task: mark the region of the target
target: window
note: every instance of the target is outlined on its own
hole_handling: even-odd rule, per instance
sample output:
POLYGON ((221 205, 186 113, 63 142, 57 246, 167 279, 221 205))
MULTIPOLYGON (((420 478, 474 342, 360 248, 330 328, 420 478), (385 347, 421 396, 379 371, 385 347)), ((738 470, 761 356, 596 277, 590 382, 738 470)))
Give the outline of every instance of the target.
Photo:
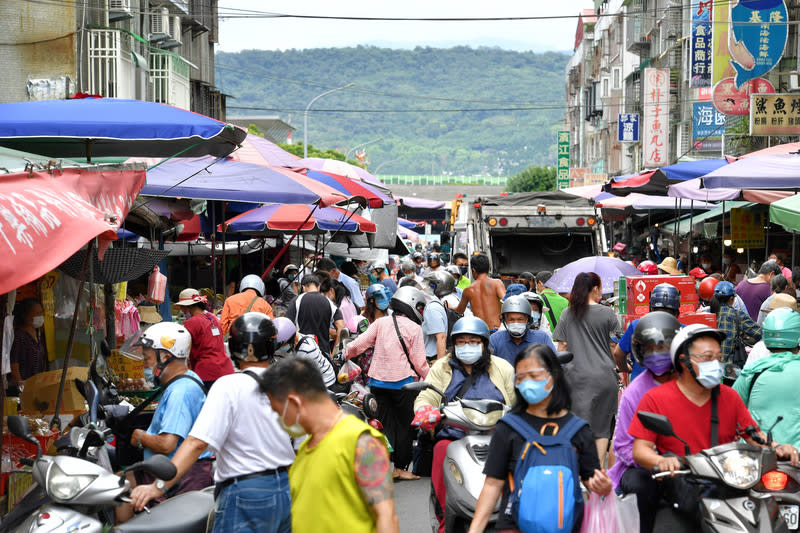
POLYGON ((602 83, 602 95, 605 99, 609 97, 609 79, 607 78, 603 78, 602 83))
POLYGON ((616 90, 621 88, 621 69, 619 68, 614 68, 613 71, 613 84, 612 88, 616 90))

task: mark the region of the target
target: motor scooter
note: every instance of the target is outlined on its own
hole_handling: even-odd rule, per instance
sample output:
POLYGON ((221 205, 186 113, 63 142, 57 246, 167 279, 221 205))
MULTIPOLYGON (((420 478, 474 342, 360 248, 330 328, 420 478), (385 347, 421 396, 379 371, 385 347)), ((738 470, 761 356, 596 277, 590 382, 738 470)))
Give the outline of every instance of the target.
MULTIPOLYGON (((742 442, 733 442, 713 447, 690 455, 688 444, 675 433, 670 422, 665 416, 639 410, 637 415, 645 428, 663 436, 673 436, 685 444, 685 456, 680 459, 685 468, 674 472, 674 476, 687 476, 690 480, 702 482, 705 486, 699 497, 698 506, 700 524, 693 525, 691 531, 716 532, 785 532, 789 530, 775 497, 767 491, 758 490, 764 487, 763 478, 770 479, 779 468, 774 450, 742 442)), ((690 526, 686 524, 674 525, 675 516, 669 505, 663 505, 657 513, 655 531, 680 531, 690 526)), ((654 479, 670 477, 670 472, 656 472, 652 475, 654 479)), ((748 428, 744 433, 755 434, 755 428, 748 428)))

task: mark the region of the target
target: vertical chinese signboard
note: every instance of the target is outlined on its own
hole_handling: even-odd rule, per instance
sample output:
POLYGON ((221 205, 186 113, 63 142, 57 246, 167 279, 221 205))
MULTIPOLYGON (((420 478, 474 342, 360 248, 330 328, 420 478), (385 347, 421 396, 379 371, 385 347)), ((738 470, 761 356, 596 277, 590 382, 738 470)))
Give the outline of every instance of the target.
POLYGON ((711 87, 712 49, 711 11, 713 0, 692 0, 692 22, 690 67, 691 71, 690 87, 697 88, 711 87))
POLYGON ((557 190, 569 187, 570 145, 569 139, 570 135, 569 131, 558 131, 557 144, 558 149, 557 158, 557 167, 556 186, 557 190))
POLYGON ((750 107, 750 135, 800 135, 800 94, 754 94, 750 96, 752 100, 750 107))
POLYGON ((731 66, 735 69, 735 85, 738 89, 745 83, 763 76, 775 67, 781 59, 788 39, 787 9, 783 0, 760 0, 747 2, 740 1, 731 7, 731 30, 733 38, 729 48, 732 58, 731 66))
POLYGON ((754 213, 744 208, 734 208, 730 210, 731 238, 733 247, 752 248, 763 248, 765 244, 764 226, 763 213, 754 213))
POLYGON ((639 142, 639 114, 618 114, 618 142, 639 142))
POLYGON ((660 167, 668 164, 669 154, 669 69, 653 68, 645 68, 644 73, 643 126, 643 166, 648 167, 660 167))
POLYGON ((721 113, 716 110, 711 102, 696 102, 692 104, 692 117, 693 121, 692 132, 692 139, 694 150, 699 151, 717 151, 721 150, 725 124, 725 114, 721 113))
POLYGON ((728 46, 730 30, 730 0, 714 0, 711 19, 712 23, 712 75, 711 82, 713 86, 727 77, 732 77, 735 73, 730 63, 732 59, 728 46))

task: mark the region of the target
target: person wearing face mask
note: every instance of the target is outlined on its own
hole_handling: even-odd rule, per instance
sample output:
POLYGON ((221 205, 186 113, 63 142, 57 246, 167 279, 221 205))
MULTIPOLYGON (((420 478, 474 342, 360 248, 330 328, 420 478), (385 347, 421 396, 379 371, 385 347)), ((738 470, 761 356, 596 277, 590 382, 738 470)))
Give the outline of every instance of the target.
POLYGON ((614 441, 615 463, 608 472, 615 489, 622 493, 636 493, 639 510, 641 532, 646 533, 652 531, 659 498, 657 482, 651 478, 652 473, 641 468, 634 462, 632 454, 633 438, 627 430, 643 395, 650 390, 677 377, 672 365, 670 350, 671 342, 682 326, 672 314, 662 311, 652 311, 637 321, 631 343, 631 351, 636 360, 645 370, 625 389, 619 403, 614 441))
MULTIPOLYGON (((178 449, 188 436, 206 401, 206 391, 198 375, 187 367, 192 341, 189 331, 181 325, 170 322, 163 322, 152 326, 143 333, 137 344, 142 347, 145 364, 153 369, 155 385, 163 387, 151 422, 147 430, 135 429, 131 435, 130 444, 142 450, 145 459, 161 453, 172 459, 178 449)), ((152 492, 144 504, 151 500, 158 502, 184 492, 202 489, 213 484, 212 466, 213 454, 206 452, 199 455, 179 482, 166 487, 164 482, 143 471, 126 474, 132 486, 145 486, 157 488, 158 493, 152 492)), ((123 522, 131 518, 135 507, 125 504, 115 508, 117 522, 123 522)))
POLYGON ((297 334, 294 323, 286 317, 280 317, 273 320, 276 329, 275 350, 275 357, 282 357, 297 356, 313 361, 321 372, 326 387, 330 388, 336 384, 336 373, 331 363, 322 353, 312 335, 297 334))
MULTIPOLYGON (((289 484, 291 488, 291 530, 298 533, 308 532, 329 533, 399 533, 399 523, 395 508, 391 465, 386 440, 380 432, 352 415, 346 415, 330 397, 317 368, 310 361, 300 358, 287 358, 270 367, 263 376, 261 387, 275 412, 281 413, 280 422, 294 433, 309 434, 297 451, 297 457, 289 471, 289 484)), ((250 531, 273 531, 269 529, 246 529, 250 531)))
MULTIPOLYGON (((433 365, 425 381, 445 393, 448 402, 457 397, 464 399, 493 399, 510 406, 515 398, 512 365, 504 360, 491 354, 489 343, 489 329, 484 321, 476 317, 462 318, 455 323, 451 336, 454 351, 433 365)), ((442 400, 437 393, 430 388, 419 393, 414 403, 415 416, 412 425, 434 435, 435 444, 433 448, 431 480, 439 506, 436 514, 439 520, 439 531, 444 532, 444 515, 440 511, 444 509, 446 493, 443 472, 443 466, 447 448, 451 441, 464 437, 464 431, 447 426, 437 430, 437 424, 441 417, 439 409, 442 400)))
POLYGON ((11 347, 10 356, 12 382, 8 385, 12 392, 15 387, 19 388, 25 380, 37 374, 44 372, 46 368, 47 354, 42 328, 44 324, 43 308, 40 302, 33 298, 26 298, 17 303, 14 312, 14 339, 11 347))
POLYGON ((760 267, 758 273, 754 278, 744 279, 736 285, 735 292, 743 301, 750 316, 754 321, 757 320, 759 311, 763 303, 771 295, 770 283, 775 276, 783 274, 780 267, 775 261, 766 261, 760 267))
MULTIPOLYGON (((673 338, 670 348, 673 365, 678 370, 679 378, 647 391, 636 409, 666 416, 679 435, 689 445, 689 454, 695 454, 712 446, 725 444, 743 438, 751 445, 760 446, 748 436, 741 434, 741 430, 749 426, 758 427, 741 398, 732 388, 721 384, 723 372, 720 360, 722 356, 721 344, 726 335, 718 330, 704 325, 693 324, 684 328, 673 338), (716 443, 712 443, 712 418, 716 409, 716 416, 716 443)), ((638 417, 633 417, 628 431, 633 438, 633 458, 639 466, 648 471, 658 468, 660 472, 674 472, 682 468, 680 459, 685 453, 684 444, 676 438, 660 435, 645 428, 638 417)), ((660 483, 660 494, 670 503, 677 503, 676 493, 683 491, 682 478, 666 479, 660 483)), ((791 460, 795 466, 798 462, 798 453, 794 446, 783 444, 776 447, 777 458, 791 460)), ((699 511, 683 518, 698 526, 699 511)), ((699 526, 688 530, 699 531, 699 526)))
POLYGON ((575 356, 569 367, 567 378, 573 391, 572 403, 574 414, 588 421, 595 437, 601 464, 605 463, 613 418, 617 410, 618 382, 616 370, 627 371, 627 364, 624 358, 613 358, 610 347, 610 337, 621 334, 620 322, 612 308, 599 304, 602 294, 602 281, 596 273, 580 273, 576 276, 570 296, 570 305, 563 312, 553 334, 553 338, 558 341, 558 351, 570 350, 575 356))
MULTIPOLYGON (((267 397, 260 389, 260 381, 275 356, 276 327, 266 314, 249 312, 238 317, 232 325, 229 345, 232 357, 242 372, 220 377, 212 388, 189 434, 172 459, 178 473, 172 480, 136 487, 131 494, 132 505, 139 511, 150 500, 160 496, 181 479, 209 448, 215 453, 217 467, 214 474, 216 509, 213 533, 253 531, 276 533, 290 533, 291 527, 288 469, 296 457, 291 440, 306 433, 305 429, 287 425, 279 410, 273 410, 267 397)), ((323 388, 322 379, 317 377, 323 388)))
POLYGON ((442 271, 427 272, 423 280, 423 285, 427 299, 422 327, 425 338, 426 357, 430 361, 443 358, 446 354, 448 329, 455 321, 449 323, 448 311, 442 299, 453 293, 455 289, 455 280, 449 273, 442 271))
POLYGON ((711 274, 715 272, 712 262, 711 257, 707 255, 703 255, 700 260, 700 266, 707 274, 711 274))
POLYGON ((722 281, 715 286, 714 295, 710 303, 710 311, 716 315, 717 328, 727 336, 722 342, 722 359, 724 363, 732 362, 741 367, 745 364, 746 360, 737 361, 731 359, 734 355, 734 342, 739 336, 743 341, 746 335, 756 341, 760 340, 762 335, 760 326, 746 313, 733 307, 735 294, 733 283, 722 281))
POLYGON ((534 317, 532 311, 530 303, 521 295, 506 298, 501 308, 501 317, 504 328, 492 334, 490 338, 490 347, 493 354, 505 360, 510 364, 516 360, 517 355, 531 345, 543 344, 555 351, 555 346, 551 338, 541 330, 531 328, 533 324, 538 321, 539 316, 534 317))
MULTIPOLYGON (((603 495, 608 495, 612 489, 611 480, 602 469, 594 442, 592 432, 586 422, 571 412, 571 393, 564 372, 554 352, 548 346, 536 345, 528 348, 517 356, 514 367, 515 373, 516 398, 511 413, 530 426, 536 434, 554 435, 568 424, 580 426, 570 440, 576 455, 577 470, 574 482, 578 484, 580 479, 588 490, 603 495)), ((486 478, 476 506, 475 513, 468 533, 482 533, 485 529, 498 501, 501 497, 500 512, 495 528, 501 531, 517 531, 518 527, 511 508, 508 504, 510 493, 509 478, 514 475, 516 464, 528 441, 507 422, 505 417, 498 422, 492 435, 484 471, 486 478)), ((580 531, 583 505, 579 497, 572 531, 580 531)))
POLYGON ((549 321, 543 299, 537 292, 523 292, 522 295, 528 302, 531 306, 532 320, 531 328, 544 332, 552 341, 552 333, 549 321))
POLYGON ((724 253, 722 260, 722 280, 731 282, 736 284, 738 275, 742 273, 738 265, 734 262, 733 257, 730 253, 724 253))
MULTIPOLYGON (((391 297, 388 289, 383 284, 372 284, 365 292, 365 306, 361 315, 357 318, 358 328, 351 333, 356 334, 364 333, 369 326, 378 319, 383 317, 388 316, 391 297)), ((355 378, 354 382, 358 383, 364 386, 368 386, 368 374, 374 351, 374 347, 370 346, 361 354, 355 357, 354 361, 362 370, 361 374, 355 378)))
POLYGON ((463 291, 467 287, 471 285, 471 281, 469 278, 469 260, 465 253, 454 253, 452 262, 459 269, 461 277, 458 279, 457 288, 463 291))

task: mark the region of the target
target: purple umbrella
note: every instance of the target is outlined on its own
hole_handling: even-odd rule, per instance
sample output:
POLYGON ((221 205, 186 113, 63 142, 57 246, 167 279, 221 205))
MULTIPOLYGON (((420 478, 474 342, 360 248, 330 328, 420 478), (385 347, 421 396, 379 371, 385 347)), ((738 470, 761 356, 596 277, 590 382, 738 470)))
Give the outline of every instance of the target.
POLYGON ((741 189, 732 189, 724 188, 714 189, 702 188, 702 178, 697 178, 674 184, 669 186, 668 196, 693 200, 711 201, 737 200, 741 194, 741 189))
POLYGON ((800 155, 794 154, 780 154, 748 157, 722 167, 703 176, 703 185, 709 189, 724 188, 757 189, 800 189, 800 155))
POLYGON ((604 294, 611 294, 614 289, 614 283, 621 277, 641 274, 637 268, 619 259, 605 256, 594 256, 580 259, 570 263, 557 270, 545 285, 558 293, 570 293, 576 277, 580 272, 593 272, 600 276, 604 294))

